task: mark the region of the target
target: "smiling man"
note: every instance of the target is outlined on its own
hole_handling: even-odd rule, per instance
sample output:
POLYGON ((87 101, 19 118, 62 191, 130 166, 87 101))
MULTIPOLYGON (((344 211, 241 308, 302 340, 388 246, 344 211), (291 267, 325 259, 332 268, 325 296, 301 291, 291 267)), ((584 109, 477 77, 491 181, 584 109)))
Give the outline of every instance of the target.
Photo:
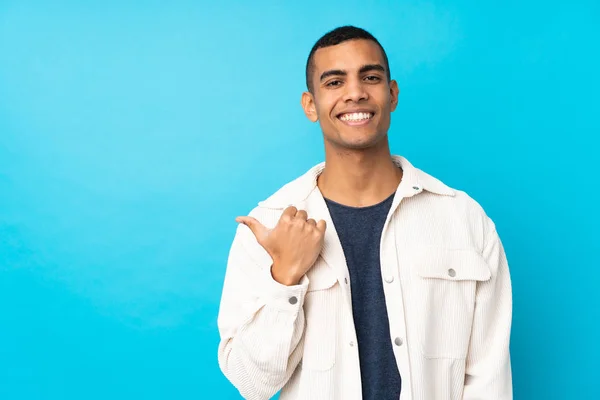
POLYGON ((318 40, 309 55, 306 67, 307 92, 302 94, 302 108, 310 121, 319 123, 324 136, 325 160, 263 201, 246 216, 237 217, 239 225, 230 251, 218 320, 220 335, 219 364, 224 374, 246 399, 269 399, 281 389, 280 399, 406 400, 513 399, 509 347, 512 307, 510 278, 506 256, 494 224, 475 200, 412 165, 406 158, 389 153, 388 131, 399 93, 397 83, 391 79, 389 64, 384 48, 369 32, 347 25, 331 31, 318 40))

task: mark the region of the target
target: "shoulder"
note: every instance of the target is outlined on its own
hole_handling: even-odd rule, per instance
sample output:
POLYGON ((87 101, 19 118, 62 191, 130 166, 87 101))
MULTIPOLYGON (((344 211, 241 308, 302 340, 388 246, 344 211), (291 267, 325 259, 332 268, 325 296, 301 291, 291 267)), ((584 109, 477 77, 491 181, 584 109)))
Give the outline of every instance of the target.
POLYGON ((481 216, 485 216, 485 212, 481 204, 465 190, 460 188, 451 186, 439 179, 417 168, 419 179, 423 185, 424 189, 437 196, 433 196, 446 206, 452 207, 455 211, 470 214, 481 216))
MULTIPOLYGON (((430 191, 420 194, 424 196, 422 204, 427 208, 426 214, 436 219, 435 224, 459 236, 461 235, 470 238, 472 244, 481 249, 487 236, 495 231, 495 225, 480 202, 469 192, 464 189, 447 185, 440 180, 421 171, 419 173, 426 177, 422 182, 429 182, 429 187, 446 188, 446 195, 441 195, 438 190, 434 191, 430 191), (437 182, 433 186, 432 182, 437 182)), ((423 185, 427 188, 427 183, 423 185)))

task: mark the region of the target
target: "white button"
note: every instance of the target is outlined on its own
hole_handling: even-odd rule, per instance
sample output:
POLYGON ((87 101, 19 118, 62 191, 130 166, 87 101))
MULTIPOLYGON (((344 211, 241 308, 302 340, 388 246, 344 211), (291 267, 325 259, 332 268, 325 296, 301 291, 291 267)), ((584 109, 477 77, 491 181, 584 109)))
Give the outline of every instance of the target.
POLYGON ((394 341, 394 342, 397 346, 401 346, 403 343, 402 339, 400 337, 396 337, 394 341))
POLYGON ((394 277, 393 275, 389 275, 385 277, 385 282, 390 283, 392 283, 394 281, 394 277))

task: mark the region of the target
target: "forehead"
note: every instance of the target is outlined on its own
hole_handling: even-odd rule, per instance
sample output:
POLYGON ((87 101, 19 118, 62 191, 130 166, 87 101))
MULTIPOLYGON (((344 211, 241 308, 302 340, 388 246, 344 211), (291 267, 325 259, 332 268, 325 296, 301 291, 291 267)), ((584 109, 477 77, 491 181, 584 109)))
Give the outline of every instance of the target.
POLYGON ((382 51, 376 43, 370 40, 359 39, 344 42, 337 45, 321 48, 314 53, 314 64, 316 75, 328 70, 345 70, 349 72, 356 70, 367 64, 380 64, 385 67, 385 63, 382 51))

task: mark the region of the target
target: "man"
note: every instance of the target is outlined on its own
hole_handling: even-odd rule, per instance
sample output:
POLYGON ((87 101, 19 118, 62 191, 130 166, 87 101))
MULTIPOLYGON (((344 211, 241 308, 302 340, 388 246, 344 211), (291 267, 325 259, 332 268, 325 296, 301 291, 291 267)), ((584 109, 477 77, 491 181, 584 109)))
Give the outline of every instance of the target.
POLYGON ((308 91, 302 94, 302 106, 309 121, 319 121, 324 138, 326 160, 263 201, 247 216, 236 218, 240 223, 230 251, 218 320, 221 339, 218 355, 221 370, 246 399, 269 399, 281 389, 280 399, 407 400, 512 399, 509 341, 511 324, 511 285, 506 257, 494 224, 475 200, 411 165, 405 157, 391 156, 387 137, 391 113, 396 108, 399 90, 396 82, 391 80, 387 56, 377 40, 363 29, 347 26, 333 30, 317 41, 309 56, 306 69, 308 91))

